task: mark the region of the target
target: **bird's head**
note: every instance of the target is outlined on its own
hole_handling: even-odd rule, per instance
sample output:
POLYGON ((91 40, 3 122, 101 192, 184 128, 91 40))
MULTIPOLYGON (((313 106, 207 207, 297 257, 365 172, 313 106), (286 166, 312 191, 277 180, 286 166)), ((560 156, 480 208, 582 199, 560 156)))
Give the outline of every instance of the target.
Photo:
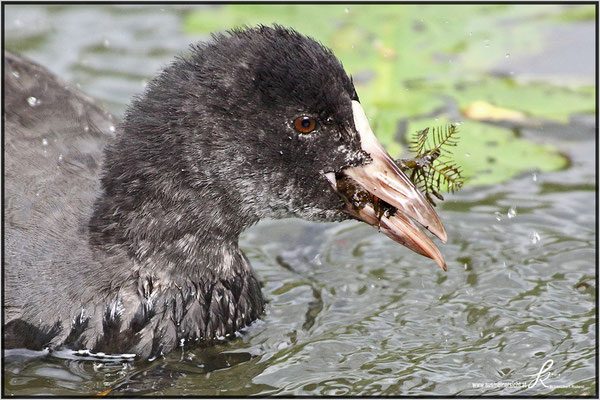
MULTIPOLYGON (((193 46, 190 55, 179 59, 151 84, 147 96, 160 112, 169 116, 161 123, 165 132, 176 129, 185 133, 172 139, 184 155, 186 176, 193 181, 192 186, 215 185, 225 194, 223 201, 237 203, 242 214, 276 218, 293 216, 311 220, 334 221, 355 218, 379 227, 389 237, 418 253, 432 258, 445 268, 441 253, 415 221, 446 242, 446 233, 435 211, 394 162, 373 134, 351 79, 331 51, 312 39, 284 27, 262 27, 238 30, 213 37, 213 41, 193 46)), ((139 101, 137 108, 145 106, 139 101)))

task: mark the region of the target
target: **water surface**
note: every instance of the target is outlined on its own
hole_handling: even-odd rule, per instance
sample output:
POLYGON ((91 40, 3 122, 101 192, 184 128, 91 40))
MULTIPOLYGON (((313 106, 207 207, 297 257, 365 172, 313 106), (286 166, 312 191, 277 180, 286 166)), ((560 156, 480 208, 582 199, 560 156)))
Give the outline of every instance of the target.
MULTIPOLYGON (((568 124, 514 129, 534 142, 553 144, 571 161, 567 169, 546 174, 532 169, 500 185, 471 187, 449 197, 437 208, 448 232, 448 244, 439 246, 447 260, 448 272, 444 272, 432 261, 416 255, 366 225, 356 222, 321 224, 295 220, 263 221, 242 235, 241 244, 263 284, 268 303, 265 314, 236 340, 206 349, 183 347, 154 362, 108 363, 56 357, 20 350, 4 354, 4 394, 87 395, 111 390, 111 394, 192 395, 445 395, 520 394, 593 395, 596 391, 595 351, 596 310, 595 125, 591 115, 574 116, 568 124), (543 366, 542 382, 532 383, 543 366)), ((109 7, 44 7, 23 5, 6 7, 5 27, 7 48, 18 50, 46 66, 97 99, 116 115, 121 115, 131 96, 142 91, 149 78, 191 42, 206 38, 181 32, 181 20, 189 7, 133 6, 109 7)), ((585 74, 577 67, 562 66, 561 74, 585 74)))

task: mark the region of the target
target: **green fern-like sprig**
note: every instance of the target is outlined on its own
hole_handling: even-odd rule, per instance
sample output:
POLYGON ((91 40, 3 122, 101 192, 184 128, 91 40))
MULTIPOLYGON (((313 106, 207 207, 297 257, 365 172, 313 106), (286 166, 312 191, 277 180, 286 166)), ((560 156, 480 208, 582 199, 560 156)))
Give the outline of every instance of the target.
POLYGON ((461 188, 464 182, 461 169, 453 164, 449 154, 453 154, 447 147, 455 147, 458 142, 458 133, 457 126, 452 124, 444 127, 427 128, 416 132, 409 144, 409 149, 417 155, 411 159, 402 159, 396 161, 400 168, 409 175, 409 178, 413 183, 424 195, 432 205, 436 205, 433 196, 443 201, 444 199, 440 192, 444 186, 448 192, 453 192, 461 188))
POLYGON ((425 146, 427 142, 429 130, 429 127, 419 131, 417 131, 409 144, 409 150, 416 154, 421 154, 424 152, 425 146))

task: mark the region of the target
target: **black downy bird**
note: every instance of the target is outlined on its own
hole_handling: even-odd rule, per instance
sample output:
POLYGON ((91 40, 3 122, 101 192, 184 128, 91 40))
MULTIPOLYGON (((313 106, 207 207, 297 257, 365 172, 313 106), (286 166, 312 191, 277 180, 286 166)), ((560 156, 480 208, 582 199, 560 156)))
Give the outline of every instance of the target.
POLYGON ((210 42, 193 45, 188 55, 179 57, 150 82, 144 94, 134 99, 120 124, 87 97, 70 88, 40 66, 15 54, 4 53, 5 209, 4 339, 6 348, 68 349, 149 359, 172 350, 181 343, 204 342, 231 335, 258 318, 264 310, 260 285, 238 244, 239 234, 262 218, 298 217, 314 221, 342 221, 353 217, 375 226, 396 241, 446 267, 438 249, 413 221, 417 221, 445 243, 447 235, 435 211, 384 150, 372 132, 352 82, 332 52, 314 40, 281 26, 260 26, 214 35, 210 42), (337 183, 352 181, 354 192, 337 183), (353 194, 369 194, 357 202, 353 194), (386 204, 382 215, 374 205, 386 204))

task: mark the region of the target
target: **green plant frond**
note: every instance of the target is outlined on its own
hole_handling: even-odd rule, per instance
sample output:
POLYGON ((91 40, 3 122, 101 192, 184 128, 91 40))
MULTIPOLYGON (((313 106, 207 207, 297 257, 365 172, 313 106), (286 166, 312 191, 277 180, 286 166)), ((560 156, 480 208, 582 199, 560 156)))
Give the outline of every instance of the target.
POLYGON ((423 154, 425 149, 426 144, 428 139, 429 127, 416 132, 409 144, 409 150, 414 153, 419 154, 423 154))
POLYGON ((453 192, 462 186, 463 182, 460 169, 452 164, 451 164, 450 160, 446 162, 440 162, 436 164, 432 164, 430 168, 433 172, 432 174, 435 178, 435 183, 438 190, 440 190, 442 186, 445 186, 447 190, 453 192))
POLYGON ((396 161, 400 168, 407 173, 410 171, 409 178, 418 190, 422 192, 428 201, 435 206, 432 195, 441 200, 445 199, 439 192, 444 188, 449 192, 453 192, 461 188, 464 182, 460 167, 454 165, 452 158, 452 152, 447 148, 456 146, 458 142, 458 133, 457 126, 453 124, 443 127, 426 128, 416 132, 409 145, 409 149, 417 154, 413 159, 396 161))
MULTIPOLYGON (((433 151, 441 149, 443 147, 456 146, 458 142, 458 137, 456 136, 458 132, 456 125, 452 124, 444 127, 438 127, 433 129, 433 144, 432 142, 433 151)), ((448 149, 445 149, 446 152, 449 152, 448 149)))

